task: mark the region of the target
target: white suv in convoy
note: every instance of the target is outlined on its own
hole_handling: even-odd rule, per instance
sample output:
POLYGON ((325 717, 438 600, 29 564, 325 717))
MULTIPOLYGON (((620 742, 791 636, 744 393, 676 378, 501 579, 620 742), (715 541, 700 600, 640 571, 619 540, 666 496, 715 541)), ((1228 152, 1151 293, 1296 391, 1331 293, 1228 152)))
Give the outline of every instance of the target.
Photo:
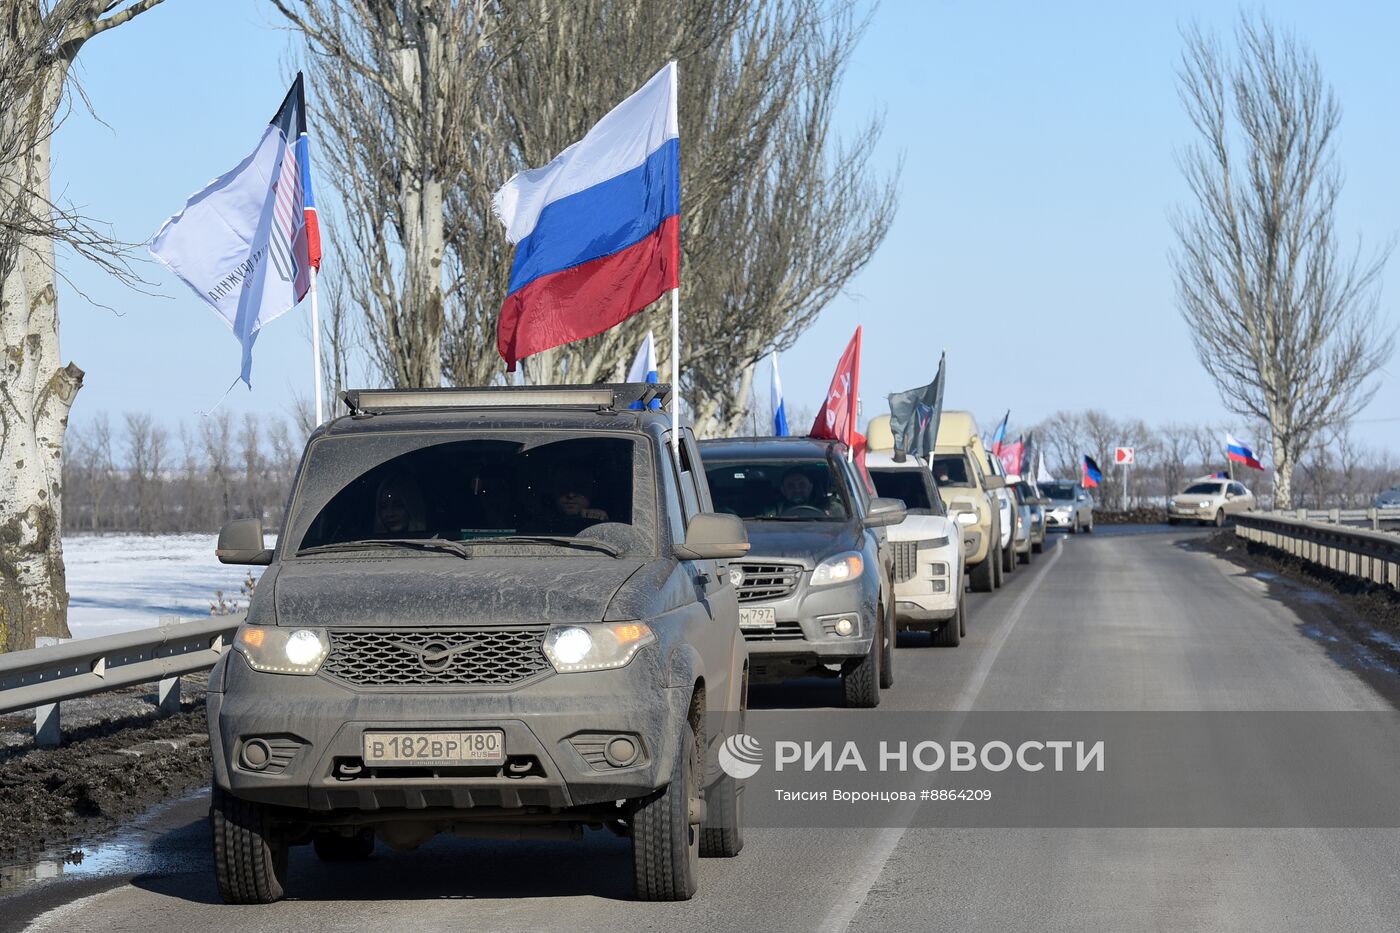
POLYGON ((948 516, 926 461, 913 455, 897 463, 890 452, 881 450, 868 452, 865 465, 879 497, 903 499, 908 513, 903 521, 886 529, 887 539, 894 556, 894 586, 897 625, 900 629, 930 631, 935 645, 957 646, 965 632, 963 593, 964 556, 961 527, 948 516))

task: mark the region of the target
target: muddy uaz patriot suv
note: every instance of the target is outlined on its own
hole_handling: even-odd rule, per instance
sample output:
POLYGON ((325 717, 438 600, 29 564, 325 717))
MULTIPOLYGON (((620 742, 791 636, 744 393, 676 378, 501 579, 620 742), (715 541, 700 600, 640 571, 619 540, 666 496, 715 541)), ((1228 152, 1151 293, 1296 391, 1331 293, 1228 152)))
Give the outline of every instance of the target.
POLYGON ((331 862, 368 857, 378 841, 410 849, 440 832, 510 838, 577 836, 585 826, 609 828, 632 839, 635 892, 643 899, 684 899, 695 891, 699 855, 732 856, 741 848, 738 786, 718 769, 714 752, 740 726, 747 693, 747 656, 727 561, 748 551, 741 520, 714 513, 693 437, 685 431, 676 456, 668 416, 646 407, 664 385, 345 392, 349 413, 318 429, 309 440, 275 547, 266 549, 258 520, 231 522, 220 535, 218 557, 225 562, 267 566, 233 646, 211 673, 208 716, 214 770, 211 811, 215 869, 222 898, 235 903, 274 901, 284 894, 288 845, 309 844, 331 862))

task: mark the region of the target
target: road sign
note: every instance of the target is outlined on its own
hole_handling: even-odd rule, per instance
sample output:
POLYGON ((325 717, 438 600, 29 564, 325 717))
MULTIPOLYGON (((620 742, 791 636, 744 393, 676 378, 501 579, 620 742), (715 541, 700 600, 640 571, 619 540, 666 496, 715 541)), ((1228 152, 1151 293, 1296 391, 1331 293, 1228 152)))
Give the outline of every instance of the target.
POLYGON ((1127 464, 1129 465, 1134 463, 1134 448, 1130 447, 1117 447, 1115 450, 1115 464, 1127 464))

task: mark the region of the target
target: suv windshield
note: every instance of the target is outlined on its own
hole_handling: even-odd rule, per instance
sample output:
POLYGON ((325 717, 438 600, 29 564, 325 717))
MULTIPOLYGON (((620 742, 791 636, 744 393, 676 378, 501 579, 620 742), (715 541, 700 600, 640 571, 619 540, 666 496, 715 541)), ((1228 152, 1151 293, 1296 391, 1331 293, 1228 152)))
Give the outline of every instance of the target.
POLYGON ((1043 485, 1041 489, 1047 498, 1056 501, 1071 501, 1075 499, 1077 491, 1077 484, 1065 482, 1051 482, 1043 485))
POLYGON ((875 486, 877 496, 904 500, 908 512, 912 514, 937 514, 932 505, 925 482, 925 478, 921 469, 868 469, 871 479, 875 486))
POLYGON ((964 456, 959 454, 935 455, 931 465, 931 469, 937 485, 941 487, 954 486, 973 486, 969 476, 968 464, 964 456))
POLYGON ((842 479, 831 462, 824 460, 773 460, 718 462, 707 461, 706 472, 716 510, 751 520, 818 521, 844 520, 853 514, 842 479))
POLYGON ((1222 484, 1214 483, 1196 483, 1186 488, 1182 493, 1187 494, 1214 495, 1219 494, 1222 490, 1222 484))
POLYGON ((351 542, 437 539, 445 541, 470 541, 517 536, 574 537, 587 530, 587 536, 625 541, 638 535, 635 513, 652 511, 634 499, 635 475, 646 466, 635 440, 612 436, 578 436, 502 431, 489 436, 443 441, 441 435, 385 434, 322 439, 312 446, 298 491, 289 531, 297 551, 351 542))

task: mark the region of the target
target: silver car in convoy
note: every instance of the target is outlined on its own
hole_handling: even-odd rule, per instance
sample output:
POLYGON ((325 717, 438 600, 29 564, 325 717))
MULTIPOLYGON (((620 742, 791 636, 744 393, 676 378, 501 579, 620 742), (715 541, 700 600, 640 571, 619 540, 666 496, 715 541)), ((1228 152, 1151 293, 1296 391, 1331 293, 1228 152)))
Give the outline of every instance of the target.
POLYGON ((1081 531, 1092 532, 1094 500, 1085 487, 1076 482, 1054 481, 1042 485, 1041 490, 1049 501, 1046 510, 1046 523, 1048 528, 1068 529, 1072 534, 1081 531))
POLYGON ((1230 515, 1251 511, 1257 507, 1255 497, 1242 483, 1232 480, 1211 478, 1193 482, 1175 496, 1168 500, 1168 523, 1173 525, 1183 521, 1196 521, 1202 524, 1213 524, 1217 527, 1223 526, 1230 515))
POLYGON ((1014 486, 1019 489, 1019 495, 1026 503, 1030 518, 1029 527, 1030 552, 1035 553, 1042 553, 1046 532, 1046 500, 1034 482, 1015 476, 1009 478, 1014 486))

